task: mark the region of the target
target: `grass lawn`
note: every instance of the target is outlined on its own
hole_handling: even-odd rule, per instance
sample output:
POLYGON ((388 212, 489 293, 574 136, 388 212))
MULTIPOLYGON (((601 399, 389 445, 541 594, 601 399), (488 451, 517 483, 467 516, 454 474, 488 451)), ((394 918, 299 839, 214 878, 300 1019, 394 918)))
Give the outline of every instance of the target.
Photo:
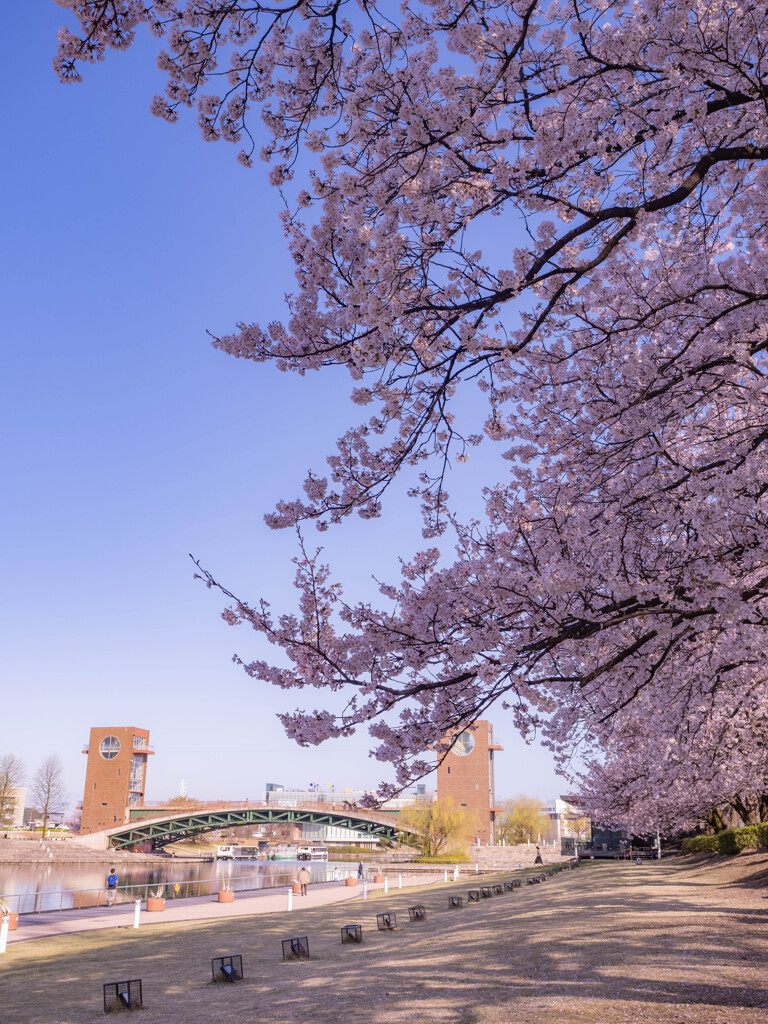
POLYGON ((737 858, 696 857, 639 866, 626 863, 593 864, 458 910, 448 910, 448 894, 463 894, 479 880, 383 894, 345 905, 219 921, 92 932, 66 939, 40 940, 12 945, 0 960, 0 1020, 5 1024, 80 1024, 101 1020, 101 983, 136 977, 143 979, 145 1008, 135 1017, 142 1024, 403 1024, 407 1022, 486 1024, 686 1024, 766 1024, 768 1020, 768 910, 763 887, 768 876, 768 855, 741 855, 737 858), (210 983, 210 957, 230 953, 242 953, 246 978, 236 985, 210 983), (281 961, 280 939, 308 934, 312 959, 301 962, 281 961), (377 933, 375 913, 395 908, 401 928, 394 933, 377 933), (344 923, 362 923, 364 944, 341 946, 339 928, 344 923), (428 911, 425 923, 408 923, 407 906, 422 901, 428 911))

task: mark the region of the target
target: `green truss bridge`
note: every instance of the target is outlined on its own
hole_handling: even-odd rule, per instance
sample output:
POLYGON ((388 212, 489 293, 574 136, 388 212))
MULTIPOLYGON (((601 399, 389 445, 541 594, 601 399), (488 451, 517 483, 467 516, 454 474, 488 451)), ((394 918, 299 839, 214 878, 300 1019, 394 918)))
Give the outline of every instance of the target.
POLYGON ((412 843, 418 834, 416 830, 400 822, 396 814, 330 805, 281 806, 277 803, 245 804, 239 803, 234 805, 203 806, 192 808, 141 808, 132 811, 130 823, 80 837, 78 841, 95 849, 110 849, 147 852, 160 849, 168 844, 216 830, 261 824, 323 825, 341 827, 393 842, 412 843))

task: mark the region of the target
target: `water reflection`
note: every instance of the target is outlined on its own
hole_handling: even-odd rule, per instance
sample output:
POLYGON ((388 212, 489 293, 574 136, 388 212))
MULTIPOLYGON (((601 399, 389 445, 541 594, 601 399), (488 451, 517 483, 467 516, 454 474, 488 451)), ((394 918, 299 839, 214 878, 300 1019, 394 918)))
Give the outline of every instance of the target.
MULTIPOLYGON (((120 902, 146 897, 146 888, 163 886, 165 898, 179 898, 216 892, 222 879, 230 880, 234 890, 288 885, 302 867, 307 867, 313 882, 342 878, 355 873, 355 866, 350 864, 246 861, 190 862, 169 859, 167 864, 116 864, 120 889, 120 902), (142 885, 141 891, 125 891, 124 887, 142 885), (214 883, 210 887, 203 884, 209 880, 214 883)), ((110 865, 58 864, 0 864, 0 894, 12 910, 24 913, 104 904, 106 879, 110 865)))

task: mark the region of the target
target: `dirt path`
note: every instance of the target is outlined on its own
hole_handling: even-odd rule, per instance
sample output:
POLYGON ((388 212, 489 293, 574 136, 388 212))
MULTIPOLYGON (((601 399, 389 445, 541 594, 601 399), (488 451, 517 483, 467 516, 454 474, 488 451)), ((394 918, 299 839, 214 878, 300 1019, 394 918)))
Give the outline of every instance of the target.
POLYGON ((698 859, 637 866, 624 863, 594 864, 455 911, 447 909, 449 893, 466 895, 467 883, 382 895, 363 902, 224 922, 187 923, 135 932, 123 929, 11 946, 0 962, 0 1019, 6 1024, 85 1024, 105 1020, 100 1011, 101 982, 136 977, 143 978, 145 1007, 137 1019, 146 1024, 399 1024, 410 1022, 484 1024, 684 1024, 768 1024, 768 856, 744 856, 716 864, 698 859), (210 984, 210 956, 242 953, 246 978, 238 985, 210 984), (293 935, 309 935, 312 960, 293 963, 280 960, 280 939, 293 935), (375 912, 394 908, 403 927, 392 933, 375 932, 375 912), (345 923, 363 924, 364 945, 340 945, 338 928, 345 923), (407 905, 422 901, 429 915, 424 923, 408 923, 407 905))

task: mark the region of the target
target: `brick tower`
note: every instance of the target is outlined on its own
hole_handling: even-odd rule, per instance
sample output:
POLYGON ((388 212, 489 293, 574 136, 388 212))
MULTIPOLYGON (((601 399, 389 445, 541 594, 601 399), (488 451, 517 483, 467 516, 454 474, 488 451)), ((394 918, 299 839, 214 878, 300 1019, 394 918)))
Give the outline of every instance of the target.
POLYGON ((465 808, 475 819, 477 837, 480 843, 495 845, 495 817, 500 808, 495 807, 494 753, 503 749, 503 744, 494 743, 492 724, 480 719, 459 734, 454 746, 437 768, 437 794, 439 799, 451 798, 455 804, 465 808))
POLYGON ((127 822, 130 808, 143 806, 146 780, 147 756, 155 752, 149 748, 149 731, 131 727, 93 727, 90 732, 89 745, 82 751, 88 755, 82 811, 81 831, 85 833, 94 832, 127 822))

